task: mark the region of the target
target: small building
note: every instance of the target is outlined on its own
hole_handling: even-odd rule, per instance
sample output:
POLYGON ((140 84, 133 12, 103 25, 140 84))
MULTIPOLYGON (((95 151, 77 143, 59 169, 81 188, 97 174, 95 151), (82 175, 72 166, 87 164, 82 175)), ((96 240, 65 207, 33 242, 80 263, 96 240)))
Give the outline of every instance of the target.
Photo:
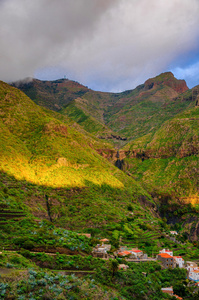
POLYGON ((177 298, 179 300, 183 300, 183 298, 178 296, 179 295, 174 295, 176 294, 172 295, 177 298))
POLYGON ((94 248, 93 249, 92 253, 94 257, 107 258, 108 258, 108 254, 107 252, 111 250, 111 245, 109 244, 102 244, 104 245, 99 244, 94 248))
POLYGON ((120 251, 122 252, 118 252, 118 256, 124 257, 127 256, 131 256, 132 253, 129 251, 120 251))
POLYGON ((190 280, 197 282, 199 282, 199 268, 196 270, 190 271, 188 277, 190 280))
POLYGON ((105 243, 109 242, 109 239, 105 238, 103 239, 101 239, 100 242, 105 243))
POLYGON ((107 250, 103 247, 101 247, 98 245, 93 249, 92 253, 93 257, 106 258, 108 258, 107 250))
POLYGON ((176 264, 179 268, 183 268, 184 266, 184 259, 180 256, 173 256, 174 260, 175 260, 176 264))
POLYGON ((166 293, 170 295, 170 296, 174 296, 176 298, 180 300, 183 300, 183 298, 179 297, 179 296, 174 294, 173 291, 173 287, 167 287, 165 288, 161 288, 161 291, 164 293, 166 293))
POLYGON ((172 251, 168 249, 163 249, 158 252, 160 253, 166 253, 171 256, 173 256, 173 251, 172 251))
POLYGON ((118 269, 121 270, 126 270, 130 267, 127 265, 123 264, 119 264, 118 269))
POLYGON ((166 293, 172 296, 173 296, 173 287, 168 287, 164 288, 161 288, 161 291, 164 293, 166 293))
POLYGON ((174 235, 178 235, 177 231, 170 231, 170 234, 174 235))
POLYGON ((198 269, 198 265, 194 262, 188 261, 186 263, 186 268, 188 272, 193 271, 198 269))
POLYGON ((143 256, 143 251, 142 251, 138 249, 132 249, 128 251, 132 252, 130 253, 136 256, 136 258, 139 258, 143 256))
POLYGON ((85 233, 78 233, 78 235, 85 236, 88 238, 91 238, 91 234, 85 233))
POLYGON ((100 247, 104 247, 106 251, 110 251, 111 249, 111 244, 102 244, 103 245, 100 247))
POLYGON ((176 264, 173 257, 170 255, 166 253, 161 253, 157 255, 157 259, 161 261, 164 267, 167 268, 172 267, 170 268, 175 268, 176 264))

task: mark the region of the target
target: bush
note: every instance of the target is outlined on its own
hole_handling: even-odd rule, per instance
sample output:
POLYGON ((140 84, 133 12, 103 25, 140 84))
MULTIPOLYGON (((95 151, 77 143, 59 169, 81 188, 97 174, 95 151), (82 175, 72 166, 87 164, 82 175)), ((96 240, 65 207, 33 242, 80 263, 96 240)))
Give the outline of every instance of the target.
POLYGON ((24 249, 31 250, 34 248, 34 243, 30 240, 28 240, 24 242, 23 247, 24 249))

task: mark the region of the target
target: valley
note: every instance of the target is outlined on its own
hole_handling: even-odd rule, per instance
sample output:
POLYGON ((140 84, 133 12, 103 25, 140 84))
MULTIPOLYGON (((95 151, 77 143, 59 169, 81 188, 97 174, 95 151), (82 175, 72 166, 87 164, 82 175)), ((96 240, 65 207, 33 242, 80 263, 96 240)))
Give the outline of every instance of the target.
POLYGON ((199 126, 199 86, 189 90, 184 80, 177 80, 170 71, 150 79, 133 90, 117 93, 97 92, 69 79, 61 79, 54 81, 42 81, 35 79, 8 84, 0 81, 0 178, 0 265, 0 269, 10 269, 11 273, 1 275, 0 299, 75 299, 173 299, 167 294, 163 293, 160 289, 172 285, 176 294, 184 299, 198 299, 198 289, 187 277, 187 270, 183 268, 166 268, 157 261, 148 261, 137 264, 115 254, 123 247, 127 249, 140 248, 147 256, 155 258, 164 247, 174 250, 175 256, 182 256, 185 261, 199 262, 199 126), (108 250, 109 260, 92 257, 93 249, 105 236, 112 247, 108 250), (63 271, 93 271, 88 275, 68 274, 63 271), (117 269, 119 264, 126 264, 130 267, 126 271, 117 269), (56 257, 48 256, 47 252, 53 252, 56 257), (171 231, 176 231, 177 235, 173 238, 171 231), (89 234, 91 238, 82 235, 89 234), (7 250, 17 251, 12 253, 7 250))

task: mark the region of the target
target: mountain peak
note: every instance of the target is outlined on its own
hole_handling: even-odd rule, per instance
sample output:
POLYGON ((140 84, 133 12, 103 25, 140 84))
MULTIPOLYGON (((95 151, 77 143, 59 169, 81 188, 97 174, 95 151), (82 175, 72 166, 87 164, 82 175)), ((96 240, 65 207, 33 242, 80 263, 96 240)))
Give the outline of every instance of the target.
POLYGON ((186 84, 185 80, 179 80, 175 78, 172 72, 164 72, 166 73, 161 73, 161 74, 153 78, 148 79, 144 84, 144 89, 147 90, 151 89, 159 85, 165 85, 170 87, 174 90, 179 93, 182 93, 188 90, 187 84, 186 84))

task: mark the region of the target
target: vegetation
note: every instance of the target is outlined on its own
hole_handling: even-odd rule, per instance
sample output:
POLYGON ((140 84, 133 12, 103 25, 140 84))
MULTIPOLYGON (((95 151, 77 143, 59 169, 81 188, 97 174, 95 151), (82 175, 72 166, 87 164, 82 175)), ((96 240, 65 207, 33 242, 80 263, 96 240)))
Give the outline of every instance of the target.
MULTIPOLYGON (((106 262, 100 259, 95 259, 88 257, 78 261, 75 257, 71 257, 67 264, 70 270, 75 261, 79 263, 79 270, 83 261, 88 262, 84 264, 89 267, 93 260, 99 261, 97 266, 95 263, 95 272, 83 271, 74 271, 70 274, 66 271, 51 271, 46 269, 42 269, 37 266, 28 259, 18 254, 6 253, 1 256, 1 272, 0 295, 1 299, 79 299, 80 297, 83 299, 139 299, 172 299, 169 295, 161 292, 161 287, 173 286, 174 292, 185 299, 197 299, 198 293, 193 294, 194 286, 189 286, 185 270, 181 269, 168 269, 162 270, 159 264, 155 262, 142 263, 138 264, 128 262, 129 268, 127 271, 117 270, 117 265, 121 260, 115 262, 110 260, 106 262), (82 272, 82 277, 76 276, 82 272)), ((35 257, 42 261, 52 261, 51 257, 46 258, 43 253, 31 254, 35 261, 35 257)), ((56 255, 56 261, 59 266, 66 263, 62 255, 56 255)))
POLYGON ((198 184, 199 173, 198 158, 198 126, 199 110, 195 103, 195 94, 187 88, 185 82, 176 80, 171 73, 165 73, 151 79, 133 90, 115 94, 95 92, 75 82, 63 79, 52 82, 43 82, 35 80, 26 84, 18 83, 19 88, 25 91, 34 101, 17 89, 0 81, 0 163, 1 167, 0 174, 0 253, 0 299, 125 299, 171 299, 170 296, 161 292, 162 287, 173 286, 174 292, 185 299, 197 299, 198 293, 195 287, 186 278, 185 269, 162 269, 158 262, 150 261, 137 264, 118 258, 113 258, 117 249, 121 246, 131 249, 137 247, 142 249, 148 256, 155 257, 163 247, 172 249, 175 255, 182 255, 185 260, 199 260, 199 246, 197 233, 199 205, 198 184), (103 236, 108 238, 111 245, 109 253, 113 259, 103 260, 92 256, 92 250, 103 236), (122 159, 121 163, 123 172, 114 166, 114 160, 119 158, 113 144, 121 146, 127 143, 121 151, 122 159), (118 270, 119 263, 126 263, 129 267, 127 271, 118 270), (179 231, 175 239, 170 233, 171 229, 179 231), (91 238, 86 237, 83 233, 91 233, 91 238), (127 141, 121 137, 128 137, 127 141))

